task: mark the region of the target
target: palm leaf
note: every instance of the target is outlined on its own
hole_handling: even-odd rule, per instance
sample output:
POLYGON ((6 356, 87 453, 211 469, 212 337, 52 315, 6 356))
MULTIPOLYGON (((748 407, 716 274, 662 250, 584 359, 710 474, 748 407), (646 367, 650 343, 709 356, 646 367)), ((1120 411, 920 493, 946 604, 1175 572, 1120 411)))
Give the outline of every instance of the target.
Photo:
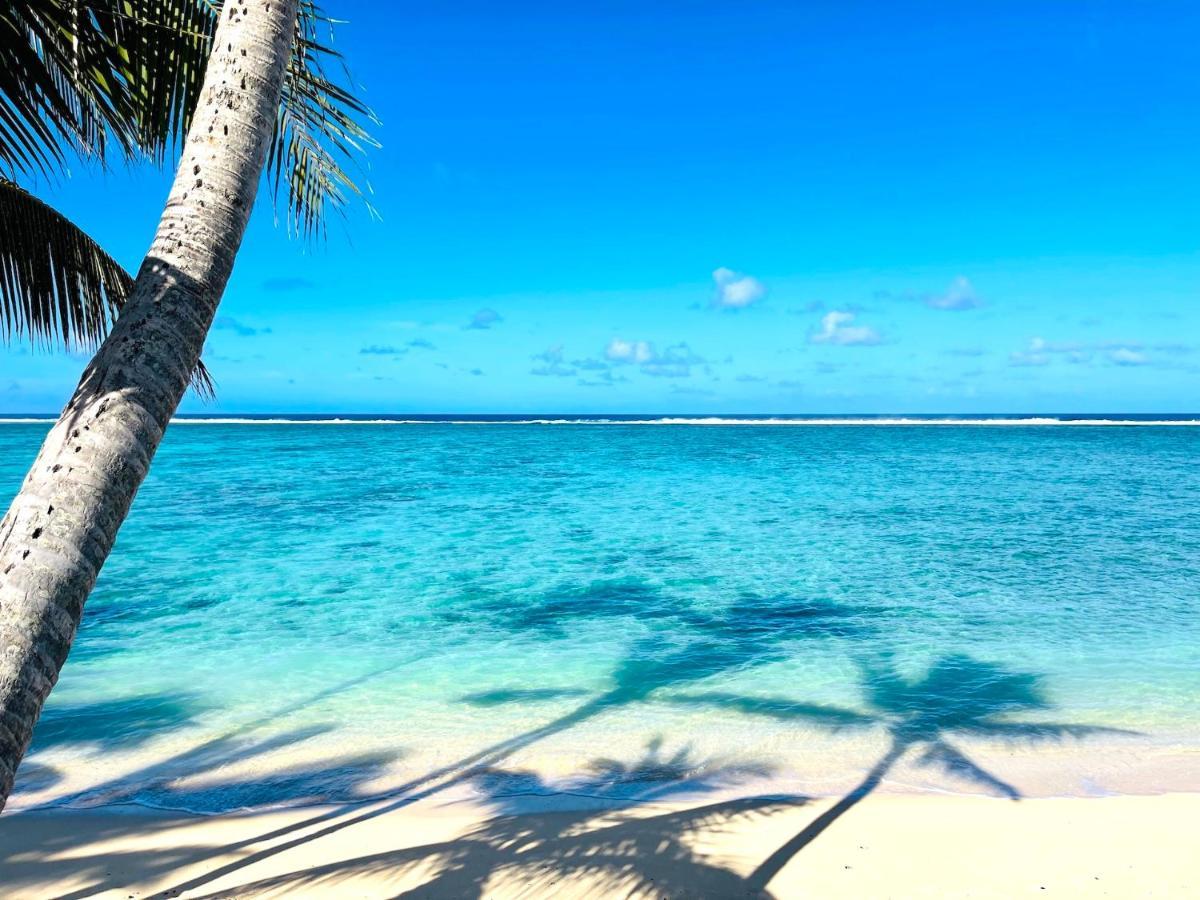
POLYGON ((12 182, 0 178, 0 312, 0 325, 8 340, 26 338, 35 344, 60 344, 70 348, 96 345, 105 335, 133 284, 131 277, 89 237, 66 218, 12 182))
MULTIPOLYGON (((58 169, 65 161, 59 142, 66 142, 80 155, 104 158, 106 136, 112 135, 126 155, 144 154, 163 165, 176 155, 192 121, 222 3, 217 0, 11 0, 8 10, 0 14, 0 160, 10 175, 58 169)), ((329 74, 327 64, 337 63, 348 82, 341 56, 331 46, 333 22, 312 0, 303 0, 268 164, 268 177, 277 206, 286 204, 288 224, 308 236, 322 230, 329 211, 344 211, 349 195, 365 196, 346 168, 366 144, 376 145, 364 126, 376 118, 351 90, 329 74)))
POLYGON ((364 192, 339 161, 355 160, 365 145, 379 146, 363 125, 364 121, 378 122, 369 108, 327 74, 325 62, 336 62, 347 80, 349 76, 340 54, 331 47, 334 23, 311 0, 303 0, 291 60, 285 77, 276 132, 267 161, 268 175, 277 209, 285 187, 287 194, 288 223, 307 236, 323 231, 329 211, 344 212, 349 194, 365 199, 364 192), (321 31, 328 32, 327 44, 321 41, 321 31))
POLYGON ((107 134, 115 134, 126 148, 132 149, 131 134, 125 123, 130 109, 119 82, 105 76, 107 50, 91 34, 76 27, 77 11, 69 4, 52 0, 33 2, 8 2, 0 12, 0 162, 10 175, 35 172, 50 173, 62 167, 66 160, 63 144, 83 156, 103 156, 107 134))
MULTIPOLYGON (((0 327, 6 340, 26 339, 35 345, 61 345, 68 349, 93 349, 106 335, 132 288, 133 278, 90 237, 61 214, 7 179, 0 178, 0 327)), ((209 372, 200 363, 193 377, 193 388, 203 397, 212 396, 215 388, 209 372)))

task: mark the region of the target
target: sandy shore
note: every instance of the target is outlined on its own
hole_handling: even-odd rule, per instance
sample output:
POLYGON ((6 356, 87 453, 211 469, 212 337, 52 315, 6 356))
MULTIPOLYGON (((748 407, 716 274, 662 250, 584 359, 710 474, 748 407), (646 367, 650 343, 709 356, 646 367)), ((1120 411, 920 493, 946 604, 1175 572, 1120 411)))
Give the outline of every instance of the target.
POLYGON ((1200 895, 1200 869, 1195 824, 1200 817, 1200 794, 1019 801, 930 794, 869 796, 830 822, 835 800, 757 798, 640 805, 620 810, 550 811, 497 816, 479 803, 428 800, 406 806, 393 802, 200 817, 127 808, 17 812, 0 816, 0 893, 7 897, 395 897, 595 897, 602 896, 675 897, 1009 897, 1054 895, 1072 897, 1179 897, 1200 895), (760 888, 771 858, 779 870, 760 888))

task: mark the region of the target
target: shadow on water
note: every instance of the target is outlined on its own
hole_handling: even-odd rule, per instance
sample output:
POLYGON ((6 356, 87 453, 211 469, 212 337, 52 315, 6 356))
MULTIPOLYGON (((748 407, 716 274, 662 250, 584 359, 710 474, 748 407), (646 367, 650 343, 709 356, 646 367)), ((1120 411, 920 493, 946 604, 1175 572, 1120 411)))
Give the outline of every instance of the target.
MULTIPOLYGON (((725 610, 710 614, 685 606, 672 614, 680 626, 660 639, 636 639, 612 672, 610 688, 587 695, 574 709, 542 725, 500 741, 397 787, 394 799, 373 808, 340 807, 241 842, 234 849, 249 847, 312 828, 318 829, 271 845, 174 887, 173 892, 185 892, 293 848, 407 806, 476 777, 480 772, 496 768, 514 753, 609 711, 645 701, 663 688, 684 686, 724 672, 747 669, 786 658, 799 641, 845 636, 867 630, 870 611, 827 601, 795 601, 796 614, 783 616, 777 628, 749 629, 738 619, 746 613, 744 604, 772 602, 748 594, 725 610)), ((575 691, 509 687, 467 696, 464 700, 478 706, 578 696, 575 691)), ((553 615, 539 618, 498 619, 503 626, 518 633, 532 621, 541 621, 540 627, 554 632, 575 617, 593 619, 599 614, 593 604, 571 603, 553 615)), ((609 607, 614 622, 629 616, 625 604, 618 602, 609 607)), ((530 606, 558 608, 553 594, 532 600, 530 606)), ((655 593, 653 603, 661 608, 668 602, 655 593)))
POLYGON ((762 890, 793 857, 881 784, 895 765, 912 750, 918 765, 938 768, 951 777, 965 780, 1006 798, 1019 800, 1020 790, 980 766, 950 741, 952 735, 980 737, 1009 742, 1036 742, 1104 734, 1132 734, 1116 729, 1076 724, 1011 721, 1009 715, 1050 710, 1039 675, 1012 672, 1002 666, 958 654, 940 658, 919 679, 905 679, 887 657, 861 665, 865 712, 799 702, 786 698, 753 698, 724 694, 698 694, 669 698, 677 703, 710 705, 754 715, 833 729, 883 727, 891 738, 888 750, 852 790, 767 858, 748 878, 749 887, 762 890))
POLYGON ((329 764, 279 767, 266 763, 261 767, 268 773, 260 777, 225 774, 231 766, 249 766, 277 751, 289 749, 333 730, 331 724, 295 729, 260 739, 226 735, 209 741, 135 771, 59 799, 55 805, 80 806, 121 803, 136 803, 150 807, 208 814, 251 808, 268 804, 291 805, 320 802, 340 802, 368 799, 363 787, 381 776, 388 764, 403 755, 399 752, 365 753, 341 757, 329 764))
POLYGON ((135 697, 81 704, 50 704, 38 722, 29 754, 60 746, 92 745, 100 749, 130 748, 140 745, 163 733, 191 724, 202 708, 196 697, 180 694, 148 694, 135 697))
MULTIPOLYGON (((222 734, 133 771, 54 799, 52 806, 91 806, 118 803, 137 803, 153 807, 203 813, 223 812, 271 804, 290 805, 332 800, 336 802, 371 799, 363 791, 364 786, 381 775, 385 766, 403 755, 402 751, 362 754, 339 758, 328 765, 281 768, 264 763, 261 768, 268 773, 259 779, 226 775, 232 766, 253 764, 274 752, 290 748, 334 730, 333 724, 320 724, 255 738, 254 733, 295 713, 379 677, 399 666, 391 665, 323 689, 257 719, 244 722, 222 734)), ((150 741, 180 727, 190 725, 209 707, 196 697, 173 694, 151 694, 84 704, 50 706, 35 730, 30 757, 18 772, 18 790, 44 789, 62 780, 63 773, 38 762, 37 753, 63 746, 87 746, 102 752, 128 749, 150 741)))
POLYGON ((563 637, 582 622, 590 620, 609 620, 625 617, 647 620, 677 618, 679 601, 664 594, 654 585, 637 578, 600 579, 586 584, 568 583, 516 602, 510 593, 473 590, 452 608, 436 611, 437 620, 449 623, 463 623, 475 628, 483 625, 508 634, 546 638, 563 637))
MULTIPOLYGON (((577 703, 563 714, 419 776, 365 807, 361 789, 392 756, 356 757, 318 768, 275 773, 267 780, 217 782, 221 794, 245 807, 286 797, 329 802, 328 781, 345 780, 346 802, 218 849, 203 847, 176 849, 149 863, 159 875, 227 853, 236 857, 169 889, 165 897, 190 892, 259 862, 437 794, 455 784, 470 784, 499 813, 465 836, 448 842, 401 849, 274 877, 269 886, 313 886, 362 873, 405 872, 422 865, 432 873, 416 896, 481 896, 490 877, 514 875, 549 892, 562 878, 595 878, 615 891, 673 896, 765 896, 768 884, 798 852, 880 785, 903 756, 1015 800, 1019 789, 982 768, 951 742, 956 734, 1010 741, 1039 741, 1086 736, 1110 730, 1082 725, 1014 721, 1013 716, 1050 710, 1039 678, 965 656, 944 656, 918 678, 905 678, 887 656, 861 665, 863 708, 849 709, 784 697, 755 697, 701 690, 704 681, 714 676, 753 669, 793 656, 812 640, 856 638, 879 631, 874 611, 829 602, 747 595, 714 612, 683 605, 661 615, 672 620, 659 638, 633 638, 601 690, 504 685, 464 696, 464 702, 477 708, 573 699, 577 703), (836 732, 852 729, 883 728, 890 738, 890 747, 856 787, 779 848, 745 879, 696 855, 689 840, 699 831, 804 804, 805 798, 762 797, 661 814, 629 805, 708 791, 739 773, 695 759, 687 748, 665 756, 656 742, 634 761, 596 761, 588 774, 565 785, 566 792, 589 800, 590 809, 518 815, 517 810, 533 796, 564 793, 535 774, 504 769, 512 754, 599 716, 650 701, 681 706, 704 706, 836 732)), ((256 741, 229 734, 88 795, 112 803, 137 779, 169 799, 203 803, 169 776, 181 768, 218 772, 222 759, 259 757, 286 743, 316 737, 321 728, 256 741)), ((609 594, 610 604, 588 604, 593 588, 547 594, 529 616, 508 620, 508 628, 557 633, 579 620, 609 617, 614 627, 632 627, 627 608, 650 596, 626 585, 609 594)), ((267 718, 276 720, 319 699, 308 697, 267 718)), ((660 595, 646 601, 661 611, 669 607, 660 595)), ((265 881, 236 890, 268 887, 265 881)))
MULTIPOLYGON (((288 873, 238 887, 233 893, 263 890, 332 888, 354 877, 426 878, 404 897, 483 897, 497 884, 515 880, 531 895, 551 895, 564 884, 585 885, 600 895, 675 897, 770 897, 769 884, 794 856, 881 784, 902 756, 914 754, 919 765, 930 766, 1016 801, 1019 789, 984 769, 950 741, 956 736, 977 736, 1003 741, 1037 742, 1121 731, 1078 724, 1014 721, 1012 716, 1051 710, 1040 677, 962 655, 940 658, 918 678, 904 678, 887 657, 862 666, 863 709, 857 710, 780 698, 717 693, 662 693, 657 701, 686 706, 704 706, 829 730, 881 728, 890 736, 890 747, 856 787, 820 815, 744 877, 696 850, 698 838, 807 804, 809 797, 763 796, 691 806, 692 799, 746 777, 770 774, 762 767, 713 766, 695 758, 687 746, 666 755, 658 738, 635 761, 596 760, 586 775, 565 783, 549 784, 538 774, 479 764, 463 774, 499 814, 451 840, 388 851, 288 873), (576 808, 534 812, 530 800, 566 794, 576 808), (690 806, 660 814, 643 805, 649 801, 687 798, 690 806)), ((511 749, 618 706, 639 702, 664 689, 684 687, 728 667, 729 657, 713 653, 710 642, 698 641, 679 650, 645 658, 646 646, 637 644, 614 672, 612 688, 588 699, 565 716, 503 744, 511 749)), ((470 702, 482 706, 574 695, 579 692, 506 689, 473 696, 470 702)), ((207 876, 180 887, 190 890, 208 880, 207 876)))

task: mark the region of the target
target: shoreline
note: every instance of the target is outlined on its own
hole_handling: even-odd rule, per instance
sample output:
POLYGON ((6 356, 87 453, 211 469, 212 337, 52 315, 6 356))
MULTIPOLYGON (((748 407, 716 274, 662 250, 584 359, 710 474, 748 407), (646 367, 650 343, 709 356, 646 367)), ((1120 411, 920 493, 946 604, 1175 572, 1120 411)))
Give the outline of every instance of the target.
POLYGON ((762 892, 754 879, 769 859, 834 813, 835 800, 758 795, 506 813, 489 804, 433 798, 202 815, 124 808, 33 810, 0 815, 0 881, 21 896, 173 897, 394 896, 411 890, 414 896, 590 896, 612 893, 634 896, 929 896, 1008 897, 1036 892, 1073 896, 1184 896, 1200 888, 1200 862, 1195 859, 1191 824, 1200 812, 1200 793, 1158 795, 1010 800, 942 794, 883 794, 861 798, 786 859, 762 892))
POLYGON ((180 742, 151 742, 137 751, 53 749, 33 753, 21 771, 9 811, 82 810, 129 804, 148 809, 203 815, 389 801, 417 792, 450 802, 501 803, 514 812, 671 800, 726 799, 747 795, 800 795, 821 800, 842 798, 890 756, 871 793, 878 796, 1013 797, 1024 800, 1144 797, 1200 793, 1200 752, 1193 732, 1164 735, 1119 732, 1067 739, 1000 741, 956 736, 942 742, 917 741, 891 757, 887 731, 879 727, 858 739, 806 729, 758 733, 743 724, 739 738, 703 722, 672 729, 659 722, 635 731, 614 731, 596 724, 525 746, 522 732, 496 745, 477 740, 452 748, 433 742, 438 751, 422 755, 393 741, 359 744, 354 736, 287 745, 277 743, 287 732, 254 730, 238 739, 204 733, 180 742), (927 756, 936 745, 955 755, 953 760, 927 756))

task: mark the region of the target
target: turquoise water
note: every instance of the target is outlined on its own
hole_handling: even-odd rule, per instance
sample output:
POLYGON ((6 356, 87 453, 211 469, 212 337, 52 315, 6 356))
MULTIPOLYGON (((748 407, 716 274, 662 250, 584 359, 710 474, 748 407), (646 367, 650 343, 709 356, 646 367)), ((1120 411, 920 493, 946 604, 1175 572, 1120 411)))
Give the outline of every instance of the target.
MULTIPOLYGON (((623 425, 366 425, 185 423, 172 427, 87 608, 81 632, 22 771, 15 804, 132 802, 199 810, 365 797, 448 779, 468 786, 474 767, 525 776, 534 791, 596 791, 597 773, 779 785, 817 795, 850 787, 895 740, 912 749, 889 775, 887 789, 1031 795, 1200 790, 1200 428, 910 426, 703 427, 623 425)), ((48 425, 0 424, 0 486, 15 491, 48 425)))

